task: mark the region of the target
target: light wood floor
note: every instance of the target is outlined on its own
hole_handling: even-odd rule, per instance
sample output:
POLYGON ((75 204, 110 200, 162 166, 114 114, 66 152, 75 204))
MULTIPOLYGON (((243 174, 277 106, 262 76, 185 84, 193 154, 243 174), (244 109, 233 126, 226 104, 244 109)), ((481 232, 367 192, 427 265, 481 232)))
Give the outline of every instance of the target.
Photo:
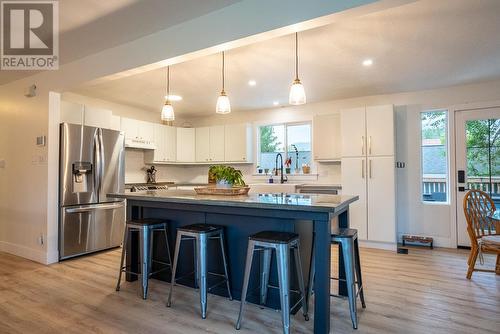
MULTIPOLYGON (((119 255, 117 250, 112 251, 48 266, 44 266, 13 256, 0 253, 0 333, 218 333, 282 333, 279 313, 249 305, 241 332, 233 329, 240 303, 215 296, 209 296, 208 318, 203 321, 199 317, 196 291, 176 286, 172 309, 164 306, 168 284, 151 280, 150 300, 144 301, 138 297, 136 283, 124 283, 119 293, 114 291, 119 255)), ((457 250, 441 250, 411 249, 409 255, 401 255, 387 251, 361 249, 367 309, 359 311, 359 333, 500 333, 500 276, 489 273, 474 273, 471 281, 465 280, 467 251, 457 250)), ((332 303, 332 333, 352 333, 347 302, 333 298, 332 303)), ((293 333, 311 333, 313 321, 305 322, 302 316, 298 315, 292 319, 293 333)), ((493 267, 494 257, 486 257, 486 265, 493 267)))

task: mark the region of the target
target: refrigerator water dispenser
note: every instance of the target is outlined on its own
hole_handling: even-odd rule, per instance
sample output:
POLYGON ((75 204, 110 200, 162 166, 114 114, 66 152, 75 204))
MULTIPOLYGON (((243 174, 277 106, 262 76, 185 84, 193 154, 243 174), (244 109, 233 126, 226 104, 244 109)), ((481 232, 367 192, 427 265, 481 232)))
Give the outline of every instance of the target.
POLYGON ((89 179, 92 173, 92 164, 89 162, 75 162, 72 169, 73 175, 73 193, 87 192, 88 190, 89 179))

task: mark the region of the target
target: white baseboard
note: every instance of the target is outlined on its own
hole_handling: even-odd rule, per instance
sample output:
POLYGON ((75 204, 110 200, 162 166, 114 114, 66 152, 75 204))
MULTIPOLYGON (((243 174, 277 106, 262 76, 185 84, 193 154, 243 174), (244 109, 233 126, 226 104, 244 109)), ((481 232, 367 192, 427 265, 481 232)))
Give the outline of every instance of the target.
MULTIPOLYGON (((28 247, 16 244, 3 241, 0 241, 0 251, 4 252, 24 258, 40 263, 45 264, 49 264, 48 259, 47 253, 42 250, 33 249, 28 247)), ((53 255, 50 256, 53 257, 53 255)), ((52 263, 54 262, 49 262, 52 263)))
POLYGON ((359 246, 363 248, 370 248, 387 250, 396 251, 397 249, 397 244, 395 243, 383 242, 364 240, 359 240, 359 246))

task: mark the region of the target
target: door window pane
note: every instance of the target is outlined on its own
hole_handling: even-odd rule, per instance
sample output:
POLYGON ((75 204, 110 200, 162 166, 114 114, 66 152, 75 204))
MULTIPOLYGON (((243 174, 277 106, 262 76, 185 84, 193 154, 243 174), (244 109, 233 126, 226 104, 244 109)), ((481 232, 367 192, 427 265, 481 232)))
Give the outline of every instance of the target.
POLYGON ((467 160, 467 187, 470 189, 477 189, 485 191, 490 195, 497 206, 500 205, 500 119, 481 119, 477 120, 471 120, 466 122, 467 160))
POLYGON ((421 145, 422 177, 422 200, 428 202, 448 202, 448 155, 447 132, 447 110, 425 112, 421 113, 421 133, 422 141, 421 145))

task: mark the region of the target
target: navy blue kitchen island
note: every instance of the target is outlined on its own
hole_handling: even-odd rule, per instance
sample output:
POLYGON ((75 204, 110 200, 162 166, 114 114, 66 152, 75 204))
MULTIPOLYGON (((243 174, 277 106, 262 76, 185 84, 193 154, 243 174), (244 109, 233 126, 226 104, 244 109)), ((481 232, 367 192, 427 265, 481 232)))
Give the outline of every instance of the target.
MULTIPOLYGON (((159 218, 168 221, 170 246, 175 245, 176 227, 197 223, 215 224, 225 226, 232 296, 236 299, 240 300, 245 263, 246 249, 249 235, 266 230, 294 232, 300 234, 301 256, 305 279, 309 277, 312 247, 315 247, 316 272, 314 286, 314 333, 330 333, 330 282, 331 254, 330 231, 332 227, 349 227, 349 205, 359 198, 355 196, 298 194, 251 194, 247 196, 225 196, 197 195, 194 191, 184 190, 167 190, 151 192, 118 194, 108 194, 109 198, 127 198, 127 219, 150 218, 159 218)), ((138 239, 133 233, 129 238, 127 263, 133 271, 138 271, 138 239)), ((183 250, 184 255, 178 266, 178 277, 193 270, 193 253, 192 246, 183 250)), ((210 271, 222 270, 222 262, 219 249, 213 244, 214 249, 208 248, 210 271)), ((153 257, 159 259, 167 259, 163 238, 159 235, 154 241, 153 257)), ((270 290, 267 306, 280 309, 278 293, 270 290)), ((249 292, 259 287, 258 265, 252 273, 249 292)), ((153 278, 170 281, 170 271, 164 271, 153 278)), ((342 257, 339 252, 339 277, 344 278, 344 274, 342 257)), ((345 283, 339 282, 339 293, 346 296, 345 283)), ((248 302, 258 303, 258 293, 253 296, 249 295, 248 302)), ((277 282, 276 267, 271 275, 271 282, 277 282)), ((225 295, 225 288, 211 291, 216 294, 225 295)), ((186 280, 183 284, 192 286, 194 280, 186 280)), ((127 280, 134 280, 135 276, 127 275, 127 280)), ((292 288, 298 284, 292 278, 292 288)), ((235 310, 235 321, 238 314, 235 310)))

